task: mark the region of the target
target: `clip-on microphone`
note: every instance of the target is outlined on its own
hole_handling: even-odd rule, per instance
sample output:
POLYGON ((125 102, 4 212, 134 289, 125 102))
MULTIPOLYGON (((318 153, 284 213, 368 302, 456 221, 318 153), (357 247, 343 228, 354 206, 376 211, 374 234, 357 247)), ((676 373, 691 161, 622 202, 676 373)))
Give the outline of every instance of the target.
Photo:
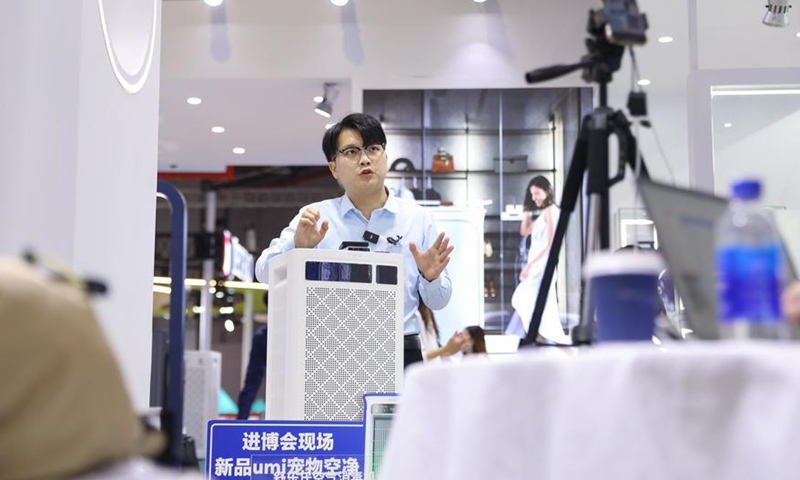
POLYGON ((367 230, 365 230, 362 237, 364 240, 373 244, 377 244, 379 240, 380 236, 379 235, 374 233, 367 230))

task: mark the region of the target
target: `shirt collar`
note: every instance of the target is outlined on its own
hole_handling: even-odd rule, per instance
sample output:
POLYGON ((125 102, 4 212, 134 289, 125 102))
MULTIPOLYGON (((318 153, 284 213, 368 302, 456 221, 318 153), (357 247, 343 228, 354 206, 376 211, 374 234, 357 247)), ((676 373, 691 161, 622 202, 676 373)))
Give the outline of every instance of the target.
POLYGON ((388 197, 384 207, 389 212, 394 214, 398 213, 399 209, 398 199, 394 196, 387 189, 387 193, 388 197))
MULTIPOLYGON (((346 193, 340 197, 339 213, 341 217, 343 217, 352 210, 357 210, 346 193)), ((390 192, 387 187, 385 187, 387 194, 387 200, 382 209, 384 209, 391 213, 395 214, 399 211, 399 206, 398 201, 390 192)))
POLYGON ((342 218, 344 218, 346 214, 352 210, 356 210, 354 206, 349 198, 346 193, 340 197, 339 213, 342 218))

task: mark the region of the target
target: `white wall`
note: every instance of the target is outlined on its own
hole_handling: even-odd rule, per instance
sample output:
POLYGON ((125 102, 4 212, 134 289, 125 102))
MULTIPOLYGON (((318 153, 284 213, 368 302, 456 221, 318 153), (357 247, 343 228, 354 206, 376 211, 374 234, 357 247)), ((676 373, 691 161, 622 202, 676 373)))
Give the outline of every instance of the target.
POLYGON ((745 176, 753 176, 765 180, 764 202, 768 205, 800 210, 800 152, 800 95, 767 95, 763 96, 733 96, 713 97, 715 192, 728 196, 730 183, 745 176), (726 123, 731 124, 729 128, 724 127, 726 123))
MULTIPOLYGON (((149 405, 149 391, 152 309, 152 292, 158 116, 159 54, 155 55, 149 81, 137 95, 127 94, 114 77, 104 42, 96 0, 44 0, 17 2, 3 1, 0 19, 0 63, 4 68, 0 80, 0 199, 0 254, 17 255, 25 246, 70 263, 77 271, 106 280, 111 292, 95 303, 102 325, 119 360, 135 407, 141 410, 149 405)), ((156 53, 160 44, 159 23, 156 36, 156 53)))
MULTIPOLYGON (((650 119, 654 128, 648 129, 643 127, 639 127, 639 143, 643 158, 651 176, 655 180, 684 187, 688 187, 688 150, 686 121, 687 111, 684 96, 676 96, 651 97, 649 101, 650 119), (660 152, 656 139, 656 132, 660 140, 664 155, 660 152), (671 175, 669 166, 673 170, 671 175)), ((612 222, 620 208, 644 208, 642 201, 636 195, 633 173, 629 170, 626 175, 626 180, 611 189, 610 197, 612 222)), ((612 145, 611 169, 615 172, 617 163, 616 145, 612 145)), ((611 237, 612 247, 620 246, 615 224, 614 223, 611 237)))
POLYGON ((760 178, 764 184, 763 203, 767 206, 774 208, 773 214, 795 264, 800 257, 800 171, 800 138, 797 134, 800 129, 800 95, 766 95, 762 96, 733 96, 713 97, 714 164, 715 190, 718 194, 728 196, 730 183, 744 177, 760 178))
POLYGON ((0 77, 0 167, 0 252, 18 255, 23 247, 31 246, 71 260, 74 246, 73 229, 75 210, 72 200, 75 196, 76 156, 78 124, 74 121, 78 108, 79 62, 81 11, 55 1, 47 2, 4 2, 0 23, 0 55, 3 73, 0 77), (54 15, 45 15, 50 7, 55 7, 54 15))
POLYGON ((765 7, 768 2, 751 0, 693 0, 697 5, 697 19, 698 29, 697 40, 699 69, 755 68, 781 68, 796 67, 800 61, 800 52, 797 48, 797 38, 798 2, 788 2, 793 5, 789 12, 790 26, 786 28, 778 28, 763 26, 761 21, 766 11, 765 7))

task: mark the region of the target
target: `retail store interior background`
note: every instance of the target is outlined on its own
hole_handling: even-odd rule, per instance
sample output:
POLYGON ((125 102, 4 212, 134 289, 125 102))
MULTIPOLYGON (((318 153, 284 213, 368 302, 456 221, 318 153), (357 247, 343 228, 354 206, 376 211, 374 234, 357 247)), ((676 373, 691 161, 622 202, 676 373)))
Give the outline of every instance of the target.
MULTIPOLYGON (((390 173, 386 184, 434 190, 446 205, 484 205, 484 315, 464 323, 484 325, 490 333, 502 333, 511 314, 510 298, 518 275, 519 224, 513 215, 530 178, 540 173, 553 180, 558 199, 581 119, 596 104, 596 86, 585 83, 577 72, 541 85, 527 86, 523 74, 534 68, 577 61, 585 53, 586 15, 597 1, 489 0, 352 0, 340 7, 327 0, 288 1, 228 0, 214 8, 199 0, 155 0, 137 8, 108 0, 73 0, 54 2, 3 2, 0 36, 3 77, 0 88, 0 253, 15 257, 28 247, 108 282, 110 292, 95 305, 104 330, 120 364, 134 407, 141 412, 150 408, 153 332, 165 329, 168 297, 154 288, 153 277, 168 277, 170 208, 155 196, 157 178, 170 180, 187 198, 189 242, 187 278, 202 278, 210 192, 214 192, 214 231, 230 230, 256 257, 305 204, 340 195, 319 146, 327 125, 351 112, 363 111, 381 119, 388 136, 387 159, 409 158, 416 171, 390 173), (440 147, 454 155, 454 173, 430 173, 430 161, 440 147), (329 119, 314 112, 324 95, 333 108, 329 119)), ((653 179, 725 195, 731 179, 757 174, 767 184, 765 204, 773 207, 790 250, 800 244, 800 174, 794 156, 800 112, 800 27, 769 28, 762 25, 763 3, 749 0, 638 1, 649 20, 648 43, 637 49, 639 87, 647 91, 650 128, 637 128, 641 147, 653 179)), ((214 300, 206 347, 222 353, 221 387, 234 400, 240 389, 251 327, 244 329, 245 289, 220 290, 214 300)), ((611 189, 612 248, 655 240, 653 228, 630 180, 611 189)), ((565 318, 578 314, 582 238, 579 230, 570 231, 558 273, 560 307, 565 318)), ((631 86, 631 62, 627 56, 609 88, 609 105, 623 109, 631 86)), ((187 298, 186 349, 198 348, 200 292, 194 287, 187 298)), ((259 290, 250 290, 255 328, 266 320, 259 290)))

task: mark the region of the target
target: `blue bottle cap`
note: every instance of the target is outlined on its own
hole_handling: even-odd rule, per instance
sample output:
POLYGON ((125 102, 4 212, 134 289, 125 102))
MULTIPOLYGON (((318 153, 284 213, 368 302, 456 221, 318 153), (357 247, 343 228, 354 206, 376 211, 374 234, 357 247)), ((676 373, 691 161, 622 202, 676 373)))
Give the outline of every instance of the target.
POLYGON ((746 200, 750 200, 759 198, 761 193, 761 181, 749 179, 736 182, 733 183, 731 189, 733 198, 746 200))

